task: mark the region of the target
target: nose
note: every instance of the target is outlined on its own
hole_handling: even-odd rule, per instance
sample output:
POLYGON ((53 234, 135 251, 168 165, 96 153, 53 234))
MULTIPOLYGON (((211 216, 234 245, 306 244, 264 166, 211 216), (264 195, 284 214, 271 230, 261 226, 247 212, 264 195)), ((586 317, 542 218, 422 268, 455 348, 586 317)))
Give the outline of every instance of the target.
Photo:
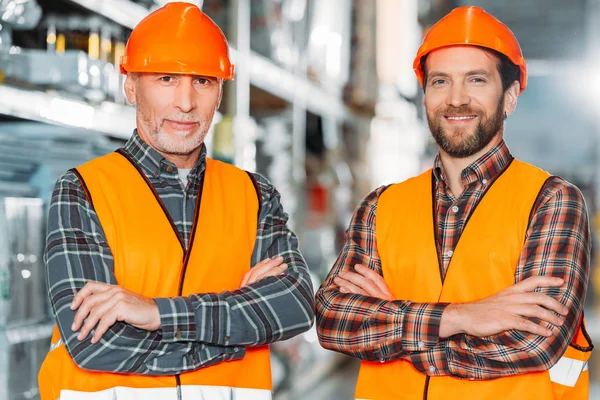
POLYGON ((457 83, 453 83, 450 88, 446 101, 447 104, 452 106, 456 108, 466 105, 470 104, 470 97, 467 90, 464 85, 457 83))
POLYGON ((180 111, 184 113, 188 113, 195 109, 196 105, 195 98, 195 90, 193 86, 193 78, 185 76, 180 79, 178 84, 176 88, 175 105, 180 111))

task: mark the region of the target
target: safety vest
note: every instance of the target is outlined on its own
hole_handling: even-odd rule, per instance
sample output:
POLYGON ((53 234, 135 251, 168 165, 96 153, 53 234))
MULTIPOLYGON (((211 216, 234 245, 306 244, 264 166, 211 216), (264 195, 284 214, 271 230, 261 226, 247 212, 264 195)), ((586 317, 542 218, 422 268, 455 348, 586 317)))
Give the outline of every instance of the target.
MULTIPOLYGON (((93 160, 77 169, 89 199, 98 216, 114 258, 114 271, 118 284, 128 290, 151 298, 185 296, 197 293, 232 291, 239 288, 244 275, 249 269, 256 236, 259 202, 254 184, 245 171, 208 158, 203 185, 199 190, 188 252, 156 192, 141 170, 123 153, 115 153, 93 160)), ((182 399, 270 399, 272 389, 269 346, 248 347, 244 359, 225 362, 178 375, 164 376, 150 376, 86 371, 78 367, 68 353, 55 326, 51 350, 43 363, 38 377, 42 400, 91 400, 136 399, 177 400, 177 386, 181 387, 182 399)))
MULTIPOLYGON (((547 173, 527 164, 515 160, 491 186, 468 220, 453 255, 444 282, 441 278, 436 244, 433 176, 431 170, 407 181, 390 186, 379 198, 376 219, 376 231, 377 245, 382 264, 383 276, 395 298, 417 302, 439 302, 460 303, 476 301, 494 294, 514 284, 516 269, 524 242, 532 208, 544 183, 550 177, 547 173)), ((592 344, 585 330, 582 318, 575 336, 563 357, 548 371, 529 373, 490 380, 478 381, 447 376, 429 377, 417 370, 410 361, 400 360, 383 362, 362 361, 355 398, 382 400, 440 400, 444 399, 481 400, 513 399, 526 400, 587 400, 589 385, 587 362, 591 354, 592 344)))

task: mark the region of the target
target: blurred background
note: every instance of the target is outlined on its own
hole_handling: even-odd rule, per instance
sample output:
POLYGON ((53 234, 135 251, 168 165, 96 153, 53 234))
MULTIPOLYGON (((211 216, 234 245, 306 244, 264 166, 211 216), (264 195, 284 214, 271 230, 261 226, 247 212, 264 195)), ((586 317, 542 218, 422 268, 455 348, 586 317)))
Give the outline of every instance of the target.
MULTIPOLYGON (((236 80, 226 83, 226 94, 207 141, 209 156, 264 174, 277 186, 310 268, 316 290, 335 260, 351 216, 362 197, 378 185, 406 179, 431 166, 436 150, 423 116, 422 93, 412 70, 412 60, 427 28, 457 5, 480 5, 507 24, 518 37, 529 66, 530 82, 506 128, 507 142, 515 156, 568 179, 583 190, 596 236, 600 182, 600 125, 597 111, 600 107, 600 0, 487 0, 466 2, 455 0, 202 0, 195 2, 227 33, 236 67, 236 80)), ((0 399, 37 399, 37 371, 48 350, 53 320, 47 300, 42 258, 45 232, 46 209, 55 180, 66 170, 122 146, 135 126, 135 109, 126 103, 117 64, 132 28, 148 13, 168 1, 153 0, 0 0, 0 399)), ((305 334, 272 346, 275 399, 352 399, 358 362, 320 348, 314 328, 305 334)), ((595 259, 586 305, 589 331, 593 338, 600 340, 599 308, 596 300, 600 279, 595 259)), ((600 356, 593 356, 590 368, 594 382, 600 382, 600 356)), ((593 384, 591 398, 600 398, 600 392, 593 384)))

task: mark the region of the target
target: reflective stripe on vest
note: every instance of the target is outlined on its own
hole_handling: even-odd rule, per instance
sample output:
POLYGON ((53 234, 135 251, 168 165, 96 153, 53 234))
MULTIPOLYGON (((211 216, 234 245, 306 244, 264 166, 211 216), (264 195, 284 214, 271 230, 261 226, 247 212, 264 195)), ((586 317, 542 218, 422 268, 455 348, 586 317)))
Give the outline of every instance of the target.
MULTIPOLYGON (((434 177, 431 170, 419 176, 389 187, 379 198, 375 226, 378 251, 381 259, 383 276, 395 298, 420 303, 442 302, 455 303, 471 302, 488 297, 514 284, 515 274, 527 231, 531 210, 549 174, 515 159, 489 187, 486 193, 469 218, 454 252, 443 283, 441 279, 435 237, 434 177)), ((533 372, 490 380, 457 379, 451 376, 429 377, 419 371, 408 361, 400 359, 383 363, 362 361, 356 391, 356 399, 395 400, 443 400, 447 399, 480 400, 512 399, 527 400, 587 400, 589 374, 583 363, 589 359, 592 347, 582 321, 570 345, 553 373, 556 383, 548 371, 533 372), (575 387, 562 384, 569 383, 576 379, 575 387)))
MULTIPOLYGON (((177 394, 176 388, 139 388, 117 387, 97 392, 84 392, 65 390, 62 391, 59 400, 179 400, 177 394)), ((204 400, 272 400, 271 391, 266 390, 235 388, 230 388, 214 386, 181 386, 181 395, 183 399, 204 400)))
POLYGON ((574 387, 578 380, 582 372, 588 370, 588 361, 583 361, 566 357, 562 357, 549 371, 551 381, 565 386, 574 387))
MULTIPOLYGON (((207 159, 204 182, 195 210, 196 217, 191 230, 189 250, 185 248, 175 226, 165 213, 153 189, 129 159, 122 154, 114 153, 94 160, 77 169, 100 221, 108 244, 114 258, 114 274, 119 285, 131 291, 151 298, 185 296, 197 293, 218 293, 238 289, 245 273, 250 269, 251 256, 255 244, 259 203, 255 186, 246 172, 230 165, 207 159)), ((161 393, 173 393, 178 383, 175 375, 156 376, 87 371, 78 367, 68 353, 55 325, 51 349, 43 363, 38 376, 41 400, 55 400, 76 392, 78 400, 84 395, 94 396, 98 393, 107 393, 111 396, 125 391, 140 399, 155 390, 161 393)), ((193 394, 209 393, 208 399, 215 393, 236 394, 240 388, 245 397, 247 393, 270 393, 272 389, 269 346, 247 347, 244 359, 223 362, 178 375, 181 388, 195 388, 184 400, 201 398, 193 394)))

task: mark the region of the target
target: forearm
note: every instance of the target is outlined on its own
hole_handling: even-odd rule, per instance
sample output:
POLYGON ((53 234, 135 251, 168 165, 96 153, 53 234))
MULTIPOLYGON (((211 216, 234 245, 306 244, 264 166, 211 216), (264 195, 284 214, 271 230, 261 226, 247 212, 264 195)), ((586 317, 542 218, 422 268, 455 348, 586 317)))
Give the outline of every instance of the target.
POLYGON ((192 342, 167 343, 163 341, 161 331, 146 331, 135 328, 125 323, 117 322, 103 335, 101 340, 95 344, 91 344, 91 335, 80 342, 77 338, 77 332, 72 332, 68 326, 73 317, 67 308, 57 314, 57 320, 63 341, 67 350, 76 364, 81 368, 87 370, 117 373, 130 373, 148 375, 171 375, 195 370, 222 361, 244 357, 245 347, 222 347, 209 345, 204 343, 192 342))
POLYGON ((322 287, 317 294, 317 307, 316 311, 319 339, 323 347, 365 360, 376 361, 386 361, 398 358, 400 355, 415 351, 421 351, 434 347, 439 341, 438 322, 446 305, 437 303, 415 303, 400 300, 388 301, 356 294, 343 294, 335 289, 322 287))
MULTIPOLYGON (((208 344, 192 343, 168 343, 163 341, 162 331, 149 332, 140 330, 121 322, 115 323, 97 344, 91 344, 91 335, 80 342, 77 338, 78 332, 73 332, 72 327, 76 311, 70 309, 75 295, 88 281, 117 284, 113 271, 114 260, 96 213, 88 202, 80 184, 75 175, 70 172, 57 181, 49 208, 48 231, 45 254, 46 274, 50 300, 61 335, 61 339, 72 358, 81 368, 109 372, 159 374, 181 372, 200 367, 213 360, 221 349, 208 349, 208 344)), ((243 355, 244 349, 227 348, 222 350, 223 354, 243 355)))
POLYGON ((541 336, 513 330, 496 335, 483 338, 473 336, 466 334, 459 334, 443 340, 434 348, 424 352, 407 354, 402 357, 411 361, 416 369, 430 376, 442 376, 447 375, 464 379, 485 380, 520 374, 547 370, 555 364, 562 355, 569 344, 561 339, 567 334, 567 327, 555 328, 551 339, 541 336))
POLYGON ((353 240, 349 239, 343 251, 323 284, 317 293, 316 302, 317 325, 319 338, 323 347, 362 359, 384 361, 397 357, 401 354, 413 351, 423 351, 436 345, 439 340, 439 322, 446 305, 441 303, 417 303, 401 300, 388 300, 361 294, 341 293, 335 282, 336 277, 342 276, 352 270, 352 265, 360 264, 381 275, 380 262, 377 257, 365 257, 353 240))
POLYGON ((281 276, 268 277, 238 290, 218 293, 195 294, 188 297, 156 298, 161 316, 161 324, 165 340, 169 342, 186 341, 196 341, 223 346, 254 346, 287 339, 309 329, 313 322, 314 297, 308 271, 298 252, 282 254, 289 268, 281 276))

